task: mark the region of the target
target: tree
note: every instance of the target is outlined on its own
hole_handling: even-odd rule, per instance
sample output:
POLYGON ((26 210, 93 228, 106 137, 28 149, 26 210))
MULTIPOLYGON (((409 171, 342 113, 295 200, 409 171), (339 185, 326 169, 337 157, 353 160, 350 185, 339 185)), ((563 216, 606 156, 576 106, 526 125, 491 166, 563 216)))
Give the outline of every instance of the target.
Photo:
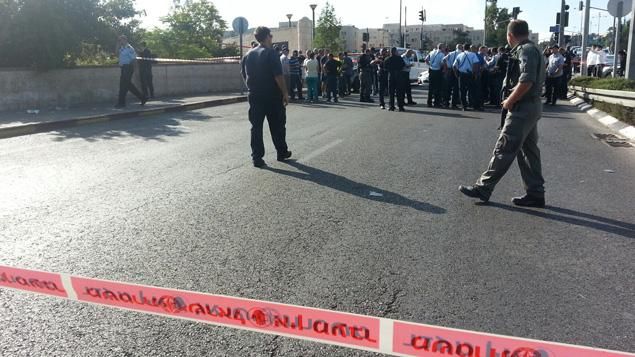
POLYGON ((222 48, 222 37, 228 25, 222 18, 214 4, 206 0, 187 0, 181 1, 175 0, 173 8, 170 14, 161 20, 168 25, 168 30, 156 29, 145 34, 144 38, 157 54, 161 56, 189 59, 228 55, 236 55, 238 50, 234 47, 222 48))
POLYGON ((457 44, 468 44, 471 42, 469 34, 469 31, 461 31, 460 29, 456 28, 453 31, 454 37, 453 42, 452 40, 450 48, 454 48, 457 44))
POLYGON ((125 27, 131 34, 139 24, 129 19, 137 14, 134 10, 134 0, 0 0, 0 17, 2 25, 0 40, 0 66, 27 66, 45 69, 75 65, 88 46, 98 49, 106 45, 110 53, 116 39, 116 34, 125 27))
POLYGON ((506 37, 507 29, 511 16, 507 8, 498 8, 496 0, 492 0, 487 8, 486 17, 486 46, 500 46, 507 43, 506 37))
POLYGON ((344 46, 343 40, 342 40, 340 35, 341 29, 341 20, 337 18, 334 8, 328 1, 321 12, 315 32, 315 46, 318 47, 328 49, 332 52, 338 52, 342 50, 344 46))

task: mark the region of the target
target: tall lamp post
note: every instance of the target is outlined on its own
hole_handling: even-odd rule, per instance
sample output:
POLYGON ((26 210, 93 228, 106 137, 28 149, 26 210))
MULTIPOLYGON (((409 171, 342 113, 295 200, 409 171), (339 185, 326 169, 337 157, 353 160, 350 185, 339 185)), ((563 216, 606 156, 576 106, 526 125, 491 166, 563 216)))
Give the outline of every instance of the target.
POLYGON ((315 10, 317 6, 317 4, 311 4, 310 7, 312 11, 312 46, 310 47, 314 47, 314 45, 313 43, 315 39, 315 10))
POLYGON ((287 14, 286 16, 288 19, 288 27, 291 28, 291 19, 293 15, 291 14, 287 14))

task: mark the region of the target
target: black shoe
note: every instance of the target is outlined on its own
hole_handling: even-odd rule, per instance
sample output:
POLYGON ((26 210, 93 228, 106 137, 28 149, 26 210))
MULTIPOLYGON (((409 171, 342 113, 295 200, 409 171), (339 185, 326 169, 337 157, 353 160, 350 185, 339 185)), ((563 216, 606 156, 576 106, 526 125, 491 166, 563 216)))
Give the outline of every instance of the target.
POLYGON ((145 97, 141 100, 141 104, 139 105, 143 106, 147 103, 148 99, 149 98, 145 97))
POLYGON ((287 152, 280 154, 277 155, 277 160, 280 161, 284 161, 288 159, 292 156, 292 152, 291 151, 287 151, 287 152))
POLYGON ((391 107, 387 110, 392 111, 394 112, 396 109, 395 107, 391 107))
POLYGON ((122 109, 126 107, 126 105, 124 104, 118 104, 113 107, 116 109, 122 109))
POLYGON ((383 110, 387 109, 386 108, 384 105, 380 105, 380 109, 383 110))
POLYGON ((406 104, 408 105, 417 105, 417 102, 411 101, 406 104))
POLYGON ((451 107, 451 109, 456 110, 460 109, 459 108, 458 106, 454 105, 451 107))
POLYGON ((405 108, 401 107, 399 108, 399 112, 406 112, 405 108))
POLYGON ((254 159, 253 162, 253 166, 257 168, 261 168, 266 166, 266 165, 265 161, 261 158, 257 159, 254 159))
POLYGON ((477 198, 484 202, 488 202, 490 198, 483 193, 477 188, 473 186, 465 186, 461 185, 460 187, 459 185, 459 191, 468 197, 477 198))
POLYGON ((551 104, 551 101, 547 101, 543 104, 546 105, 551 104))
POLYGON ((339 102, 338 99, 334 99, 334 102, 337 103, 339 102))
POLYGON ((533 197, 529 195, 525 195, 521 197, 515 197, 511 200, 514 205, 525 207, 529 207, 544 208, 545 206, 545 201, 544 197, 533 197))

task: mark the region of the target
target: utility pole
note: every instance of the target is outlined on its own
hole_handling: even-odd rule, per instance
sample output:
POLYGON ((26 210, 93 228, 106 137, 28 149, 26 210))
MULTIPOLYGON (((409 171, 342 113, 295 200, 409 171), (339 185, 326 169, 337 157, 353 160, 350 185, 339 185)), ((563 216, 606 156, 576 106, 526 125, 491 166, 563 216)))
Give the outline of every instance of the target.
POLYGON ((404 7, 404 31, 405 29, 403 42, 402 44, 402 47, 406 47, 406 36, 408 32, 407 25, 407 7, 408 6, 404 7))
POLYGON ((560 24, 558 42, 559 47, 564 47, 565 43, 565 25, 566 7, 565 0, 561 0, 560 22, 560 24))
POLYGON ((403 14, 402 8, 403 10, 402 4, 402 0, 400 0, 400 6, 399 25, 399 38, 401 45, 401 47, 404 47, 403 39, 402 22, 402 12, 403 14))
POLYGON ((483 40, 483 46, 487 46, 486 42, 487 30, 487 19, 488 1, 490 0, 485 0, 485 6, 484 21, 483 40))
POLYGON ((626 67, 626 75, 625 73, 627 79, 635 80, 635 58, 633 54, 635 50, 635 1, 633 1, 632 7, 630 27, 630 32, 628 44, 628 61, 626 67))
POLYGON ((618 77, 617 69, 618 61, 618 55, 617 55, 620 50, 620 36, 622 28, 621 29, 622 15, 624 10, 623 7, 624 2, 620 1, 617 6, 617 15, 614 20, 614 51, 613 49, 614 57, 613 68, 612 73, 614 78, 618 77))
POLYGON ((589 28, 590 16, 590 0, 586 0, 584 7, 584 21, 582 37, 582 44, 581 73, 582 77, 587 75, 587 61, 586 63, 588 51, 587 49, 588 45, 589 28))

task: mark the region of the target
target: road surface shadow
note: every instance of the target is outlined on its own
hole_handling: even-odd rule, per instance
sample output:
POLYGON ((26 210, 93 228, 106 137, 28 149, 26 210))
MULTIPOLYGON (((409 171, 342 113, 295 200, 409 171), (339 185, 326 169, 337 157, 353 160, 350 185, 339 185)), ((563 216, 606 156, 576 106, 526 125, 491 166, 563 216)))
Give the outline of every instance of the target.
POLYGON ((548 206, 544 209, 533 209, 507 205, 493 202, 489 202, 486 204, 478 204, 482 206, 498 208, 513 212, 518 212, 546 219, 598 230, 622 236, 628 238, 635 238, 635 224, 619 221, 613 219, 577 211, 569 209, 546 205, 548 206))
POLYGON ((66 140, 80 138, 90 142, 127 137, 139 138, 144 140, 165 141, 165 137, 174 137, 181 136, 188 133, 181 125, 186 121, 207 121, 220 117, 207 115, 196 111, 188 111, 179 113, 167 114, 163 114, 159 116, 137 117, 116 120, 93 124, 88 124, 56 130, 50 133, 53 137, 53 141, 61 142, 66 140))
POLYGON ((472 119, 481 120, 484 118, 469 116, 460 114, 464 112, 455 110, 451 112, 447 112, 447 109, 441 109, 432 111, 430 110, 414 110, 418 108, 410 106, 411 107, 406 107, 406 112, 415 113, 424 115, 435 116, 447 117, 452 118, 459 118, 472 119))
POLYGON ((431 204, 410 199, 398 194, 351 180, 347 178, 303 164, 293 160, 285 161, 285 163, 303 172, 290 171, 267 166, 264 168, 275 173, 288 176, 310 182, 345 193, 372 201, 383 202, 391 204, 413 208, 420 211, 436 214, 442 214, 446 213, 446 209, 431 204), (370 196, 371 192, 379 193, 383 196, 370 196))

